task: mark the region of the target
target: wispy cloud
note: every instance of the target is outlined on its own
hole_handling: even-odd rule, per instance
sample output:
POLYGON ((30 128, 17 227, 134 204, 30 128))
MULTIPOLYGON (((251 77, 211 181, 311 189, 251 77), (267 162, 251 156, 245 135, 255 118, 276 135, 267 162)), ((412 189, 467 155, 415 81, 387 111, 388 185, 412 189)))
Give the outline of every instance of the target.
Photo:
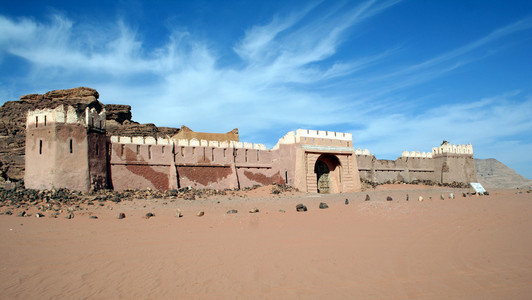
MULTIPOLYGON (((170 33, 166 42, 155 48, 147 45, 142 36, 123 19, 99 29, 88 24, 80 24, 62 15, 54 15, 44 22, 29 18, 13 19, 0 15, 0 61, 9 55, 26 60, 32 69, 20 80, 33 89, 26 92, 44 92, 51 89, 85 85, 97 88, 105 103, 127 103, 133 105, 134 119, 143 122, 154 122, 163 126, 178 126, 185 124, 197 130, 221 132, 240 126, 243 139, 259 136, 266 140, 257 140, 272 145, 284 132, 270 132, 274 129, 284 131, 298 127, 337 128, 354 133, 356 144, 370 148, 373 152, 386 156, 398 155, 402 150, 428 150, 443 137, 458 142, 473 142, 477 146, 489 148, 489 143, 531 131, 532 124, 526 116, 532 112, 532 99, 522 93, 482 99, 464 99, 468 104, 442 105, 412 113, 415 103, 413 99, 398 102, 396 91, 421 84, 450 73, 482 57, 477 51, 515 33, 532 29, 532 18, 526 18, 494 30, 486 35, 464 45, 399 68, 388 67, 387 63, 403 49, 392 45, 388 51, 341 60, 335 56, 339 48, 357 27, 396 5, 401 1, 365 1, 355 6, 344 4, 331 7, 319 1, 296 12, 273 16, 269 23, 252 26, 231 47, 238 60, 231 64, 220 63, 215 41, 200 40, 191 32, 176 29, 170 33), (513 101, 514 97, 521 97, 522 101, 513 101)), ((5 93, 6 85, 0 83, 5 93)))

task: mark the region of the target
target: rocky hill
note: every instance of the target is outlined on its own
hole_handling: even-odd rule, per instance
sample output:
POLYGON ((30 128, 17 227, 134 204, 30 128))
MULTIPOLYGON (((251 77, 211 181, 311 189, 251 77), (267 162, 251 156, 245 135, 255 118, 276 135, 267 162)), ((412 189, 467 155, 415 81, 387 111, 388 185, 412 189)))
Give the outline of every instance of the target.
POLYGON ((29 110, 47 108, 54 108, 62 104, 73 106, 79 112, 83 112, 86 107, 95 108, 99 111, 105 108, 107 117, 107 135, 114 135, 159 136, 165 137, 175 135, 180 130, 176 128, 158 127, 153 124, 142 124, 132 121, 131 109, 130 105, 105 105, 98 101, 99 93, 94 89, 82 87, 72 89, 51 91, 44 94, 32 94, 23 96, 18 100, 5 102, 0 108, 0 183, 10 180, 15 182, 23 179, 24 173, 25 132, 26 112, 29 110))
POLYGON ((502 163, 495 159, 475 159, 475 163, 478 181, 486 188, 525 188, 529 189, 532 188, 532 181, 520 175, 502 163))

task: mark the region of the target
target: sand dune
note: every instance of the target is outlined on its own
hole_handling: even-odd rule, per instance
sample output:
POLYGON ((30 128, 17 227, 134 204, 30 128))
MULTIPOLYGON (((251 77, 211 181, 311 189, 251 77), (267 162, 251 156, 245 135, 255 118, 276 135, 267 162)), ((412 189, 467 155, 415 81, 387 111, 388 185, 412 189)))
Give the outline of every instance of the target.
POLYGON ((461 190, 434 188, 412 190, 412 186, 384 186, 369 193, 371 201, 364 201, 366 193, 334 195, 316 195, 294 194, 277 197, 251 192, 245 197, 220 197, 191 201, 139 200, 89 208, 73 219, 0 216, 1 299, 293 299, 531 299, 532 292, 532 194, 517 194, 512 190, 492 191, 491 195, 462 197, 461 190), (295 212, 296 203, 304 203, 309 208, 308 212, 295 212), (175 210, 178 206, 184 214, 182 218, 175 217, 175 210), (326 202, 330 208, 322 210, 318 208, 320 202, 326 202), (155 217, 144 219, 146 212, 153 212, 155 217), (117 219, 119 211, 126 214, 126 219, 117 219), (230 209, 238 209, 238 214, 225 214, 230 209), (195 215, 200 209, 206 212, 202 218, 195 215), (253 214, 247 212, 256 207, 261 211, 253 214), (99 219, 89 219, 88 215, 97 215, 99 219), (456 199, 448 199, 451 192, 455 194, 456 199), (425 199, 421 202, 416 200, 420 194, 425 199), (385 201, 390 195, 394 201, 385 201), (350 205, 343 204, 347 197, 350 205))

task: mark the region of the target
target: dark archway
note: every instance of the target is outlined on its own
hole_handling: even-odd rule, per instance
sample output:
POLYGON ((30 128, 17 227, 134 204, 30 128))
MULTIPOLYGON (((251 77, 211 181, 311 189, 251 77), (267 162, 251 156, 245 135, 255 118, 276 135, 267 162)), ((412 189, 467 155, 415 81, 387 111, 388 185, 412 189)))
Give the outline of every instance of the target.
POLYGON ((315 165, 315 168, 314 172, 316 173, 317 179, 317 187, 318 193, 329 193, 330 189, 330 171, 326 163, 322 161, 318 160, 315 165))
POLYGON ((341 192, 341 180, 340 169, 341 165, 339 160, 335 155, 327 154, 322 154, 317 160, 315 164, 314 171, 316 175, 317 185, 317 193, 334 193, 341 192))

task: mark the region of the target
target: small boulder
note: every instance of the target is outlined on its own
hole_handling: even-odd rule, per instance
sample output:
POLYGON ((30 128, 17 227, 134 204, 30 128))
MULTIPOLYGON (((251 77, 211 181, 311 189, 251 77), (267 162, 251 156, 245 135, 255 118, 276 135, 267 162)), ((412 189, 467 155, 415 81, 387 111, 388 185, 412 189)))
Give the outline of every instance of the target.
POLYGON ((204 216, 205 212, 204 214, 204 211, 199 211, 197 214, 198 217, 200 217, 204 216))
POLYGON ((322 202, 319 204, 319 208, 322 209, 327 209, 328 207, 328 205, 326 203, 322 202))
POLYGON ((467 194, 464 192, 462 193, 463 197, 467 197, 467 194))
POLYGON ((406 201, 409 201, 409 194, 407 194, 406 197, 406 201))
POLYGON ((18 217, 24 217, 26 214, 26 212, 24 211, 22 211, 18 213, 18 217))
POLYGON ((454 194, 452 193, 449 194, 449 199, 454 199, 454 194))
POLYGON ((66 217, 68 219, 73 219, 74 218, 74 214, 73 213, 69 213, 66 217))
POLYGON ((126 218, 126 217, 125 213, 119 213, 118 218, 118 219, 122 219, 126 218))
POLYGON ((45 215, 41 213, 37 213, 36 216, 37 218, 41 218, 46 216, 45 215))
POLYGON ((148 219, 155 216, 156 215, 150 212, 148 212, 147 214, 146 212, 145 218, 148 219))
POLYGON ((442 201, 443 199, 444 201, 445 197, 442 193, 440 197, 442 201))
POLYGON ((98 217, 96 216, 89 216, 90 219, 98 219, 98 217))
POLYGON ((418 199, 419 202, 421 202, 425 199, 421 196, 419 196, 418 199))
POLYGON ((301 212, 305 212, 307 211, 307 207, 306 206, 302 204, 298 204, 297 206, 296 204, 296 211, 301 212))
MULTIPOLYGON (((488 193, 490 192, 486 191, 485 190, 484 195, 488 195, 487 196, 490 194, 488 193)), ((530 191, 527 191, 527 193, 530 193, 530 191)))
POLYGON ((226 214, 234 214, 238 213, 238 210, 234 209, 230 209, 232 210, 227 211, 226 214))
POLYGON ((370 201, 370 197, 369 194, 367 194, 365 200, 366 201, 370 201))
POLYGON ((391 196, 387 196, 386 200, 388 201, 392 201, 393 200, 391 196))
POLYGON ((279 212, 283 213, 287 212, 285 210, 281 209, 280 208, 279 212))
POLYGON ((349 203, 349 201, 346 197, 345 201, 345 205, 348 205, 349 203))
POLYGON ((255 213, 259 212, 259 209, 255 208, 253 209, 252 209, 248 212, 251 213, 255 213))
POLYGON ((179 219, 180 218, 183 216, 181 210, 180 209, 176 209, 176 215, 179 219))

